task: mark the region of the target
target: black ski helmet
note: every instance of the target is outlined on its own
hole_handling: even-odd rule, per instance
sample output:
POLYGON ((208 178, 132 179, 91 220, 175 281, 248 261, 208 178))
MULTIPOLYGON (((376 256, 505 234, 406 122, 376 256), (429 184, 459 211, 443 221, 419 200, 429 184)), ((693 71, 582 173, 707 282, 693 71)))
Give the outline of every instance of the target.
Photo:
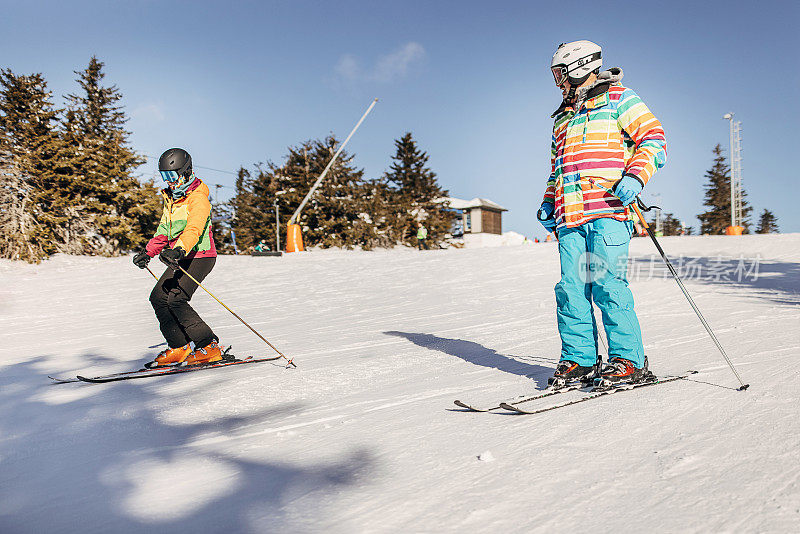
POLYGON ((190 155, 186 150, 179 148, 171 148, 164 152, 159 159, 159 171, 176 171, 180 177, 189 177, 192 172, 192 160, 190 155))

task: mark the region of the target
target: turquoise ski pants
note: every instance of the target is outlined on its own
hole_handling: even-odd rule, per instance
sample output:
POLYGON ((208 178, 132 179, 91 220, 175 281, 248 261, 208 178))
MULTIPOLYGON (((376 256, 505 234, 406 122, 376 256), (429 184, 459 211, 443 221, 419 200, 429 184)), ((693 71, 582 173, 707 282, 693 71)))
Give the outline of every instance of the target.
POLYGON ((640 326, 634 310, 633 296, 628 286, 627 275, 627 260, 632 224, 609 218, 598 218, 575 228, 560 228, 558 232, 561 273, 561 280, 555 287, 558 326, 562 344, 561 360, 571 360, 583 366, 595 365, 598 352, 597 341, 598 332, 592 307, 593 301, 600 310, 609 346, 609 358, 620 357, 630 360, 640 369, 644 363, 644 352, 640 326))

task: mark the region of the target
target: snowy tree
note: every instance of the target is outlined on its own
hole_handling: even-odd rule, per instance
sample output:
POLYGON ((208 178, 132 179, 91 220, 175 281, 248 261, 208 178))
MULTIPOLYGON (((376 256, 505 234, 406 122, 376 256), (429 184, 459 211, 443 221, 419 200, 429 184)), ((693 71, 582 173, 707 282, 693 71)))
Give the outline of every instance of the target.
POLYGON ((777 219, 773 213, 769 209, 765 209, 760 216, 758 226, 755 232, 761 234, 774 233, 778 233, 779 231, 777 219))
MULTIPOLYGON (((714 163, 711 169, 705 173, 707 180, 704 205, 710 208, 705 212, 697 216, 701 224, 700 234, 723 234, 731 222, 731 189, 730 168, 727 164, 720 145, 718 143, 713 150, 714 158, 714 163)), ((742 223, 745 233, 749 232, 749 215, 752 209, 746 200, 746 192, 742 190, 742 223)))
POLYGON ((68 107, 64 123, 64 138, 70 154, 68 169, 71 180, 61 193, 71 198, 71 220, 85 220, 85 226, 68 233, 71 252, 112 255, 141 247, 151 235, 157 223, 161 202, 153 182, 141 183, 133 174, 134 170, 145 161, 129 147, 128 138, 130 134, 124 127, 127 119, 120 102, 122 95, 116 86, 103 86, 103 63, 93 56, 86 69, 75 72, 81 93, 67 95, 68 107), (76 239, 80 240, 80 250, 76 250, 76 239))
POLYGON ((681 235, 683 228, 680 221, 671 213, 665 213, 662 222, 662 231, 664 236, 672 236, 681 235))
MULTIPOLYGON (((282 232, 291 217, 337 150, 338 142, 335 137, 330 136, 323 140, 308 141, 289 148, 283 164, 268 163, 257 165, 252 173, 241 168, 236 185, 236 193, 230 202, 231 210, 235 213, 232 226, 240 248, 248 248, 263 239, 272 247, 276 246, 274 201, 279 203, 282 232)), ((305 243, 309 246, 370 248, 379 244, 380 239, 372 222, 370 183, 363 180, 363 172, 352 165, 353 156, 343 151, 302 211, 297 223, 301 226, 305 243)))
POLYGON ((387 210, 393 230, 392 236, 395 241, 412 245, 416 244, 416 230, 418 221, 422 221, 428 229, 428 240, 436 244, 440 243, 450 231, 453 215, 444 209, 444 205, 435 201, 449 195, 448 191, 442 189, 437 182, 435 173, 427 166, 429 158, 427 153, 419 149, 411 133, 407 132, 403 137, 395 141, 396 150, 390 170, 383 175, 383 193, 387 198, 387 210))
MULTIPOLYGON (((234 196, 220 212, 228 214, 230 222, 230 228, 234 232, 237 246, 240 250, 246 250, 259 242, 261 233, 265 231, 269 216, 267 204, 274 195, 274 191, 264 187, 267 177, 259 164, 256 168, 256 177, 252 179, 251 172, 241 167, 237 174, 234 196)), ((233 247, 233 243, 231 238, 229 247, 233 247)), ((223 251, 229 251, 227 247, 222 247, 223 251)), ((274 216, 271 222, 274 226, 274 216)))
MULTIPOLYGON (((45 253, 32 237, 38 230, 38 224, 33 214, 31 198, 32 194, 32 187, 29 181, 14 164, 12 156, 8 151, 0 149, 0 257, 10 259, 19 259, 29 261, 37 261, 44 257, 45 253)), ((7 145, 1 141, 0 145, 7 145)))
POLYGON ((25 75, 15 75, 10 69, 2 69, 0 73, 0 150, 3 154, 3 194, 9 196, 3 200, 2 225, 18 229, 19 235, 3 236, 3 250, 6 257, 17 258, 32 262, 39 261, 58 250, 60 237, 58 229, 68 219, 64 201, 58 193, 66 178, 60 171, 63 162, 62 143, 57 130, 58 111, 51 102, 51 94, 41 74, 25 75))

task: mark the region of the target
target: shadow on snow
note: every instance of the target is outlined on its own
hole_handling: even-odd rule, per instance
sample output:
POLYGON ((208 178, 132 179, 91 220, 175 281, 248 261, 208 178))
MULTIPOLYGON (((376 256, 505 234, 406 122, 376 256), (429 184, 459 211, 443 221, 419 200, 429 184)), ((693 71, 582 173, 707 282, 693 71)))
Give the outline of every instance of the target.
POLYGON ((530 357, 515 357, 501 354, 494 350, 475 342, 458 339, 443 338, 430 334, 393 331, 386 331, 385 334, 404 338, 419 346, 430 350, 434 350, 460 358, 472 364, 499 370, 508 373, 528 377, 536 381, 538 388, 544 388, 547 384, 547 380, 552 374, 557 360, 552 358, 530 357), (523 360, 529 360, 546 363, 549 365, 540 365, 536 363, 529 363, 523 360))
MULTIPOLYGON (((800 304, 800 263, 763 260, 757 257, 743 258, 720 256, 716 257, 686 256, 672 256, 668 255, 678 274, 685 283, 693 282, 719 286, 750 288, 756 290, 754 297, 768 299, 780 304, 800 304)), ((655 254, 649 257, 639 256, 629 259, 628 274, 629 280, 662 278, 671 280, 672 277, 662 259, 655 254)))
MULTIPOLYGON (((271 407, 245 416, 228 416, 197 424, 165 424, 157 414, 170 408, 154 409, 159 391, 143 381, 125 382, 106 388, 88 384, 49 384, 41 371, 41 362, 53 358, 41 357, 29 362, 6 366, 0 376, 0 531, 5 533, 42 532, 277 532, 293 530, 292 523, 307 516, 289 505, 293 499, 313 492, 322 497, 339 487, 353 484, 372 469, 375 463, 369 451, 355 449, 335 460, 317 465, 299 465, 290 459, 245 460, 235 455, 210 451, 208 446, 191 446, 200 436, 235 436, 237 432, 298 413, 304 407, 296 403, 271 407), (143 495, 142 483, 147 489, 147 478, 136 467, 155 463, 166 486, 181 488, 180 503, 185 503, 197 492, 201 499, 178 513, 164 514, 171 509, 163 489, 156 485, 157 496, 143 495), (217 466, 224 475, 201 487, 181 479, 187 465, 191 466, 190 477, 203 481, 203 465, 217 466), (178 461, 184 470, 174 474, 169 470, 178 461), (60 394, 49 402, 45 399, 58 388, 60 394), (77 388, 71 392, 60 397, 61 388, 77 388), (97 388, 97 393, 87 392, 86 388, 97 388)), ((87 355, 87 365, 108 360, 100 355, 87 355)))

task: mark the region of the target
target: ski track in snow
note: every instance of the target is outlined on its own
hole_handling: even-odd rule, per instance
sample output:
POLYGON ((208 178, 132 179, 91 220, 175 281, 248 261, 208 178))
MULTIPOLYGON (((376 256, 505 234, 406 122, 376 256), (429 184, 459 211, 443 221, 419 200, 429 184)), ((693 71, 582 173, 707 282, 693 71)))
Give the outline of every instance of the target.
MULTIPOLYGON (((751 390, 737 393, 735 378, 670 277, 631 280, 652 370, 663 376, 697 368, 701 372, 688 380, 622 393, 536 416, 464 412, 451 403, 456 398, 485 406, 545 386, 561 350, 555 322, 553 287, 559 274, 556 244, 423 252, 407 249, 374 252, 320 251, 277 258, 221 257, 205 285, 299 365, 297 370, 270 363, 111 384, 50 384, 46 376, 96 375, 134 369, 164 346, 147 299, 154 280, 124 258, 56 257, 38 266, 0 260, 0 325, 5 333, 0 363, 0 533, 183 532, 535 532, 591 530, 634 532, 800 532, 800 383, 792 372, 800 354, 800 234, 758 236, 663 238, 664 248, 672 258, 759 257, 763 275, 740 283, 690 280, 685 283, 751 390)), ((236 354, 263 355, 270 349, 199 289, 192 304, 236 354)), ((645 262, 656 253, 648 239, 632 243, 632 257, 645 262)))

